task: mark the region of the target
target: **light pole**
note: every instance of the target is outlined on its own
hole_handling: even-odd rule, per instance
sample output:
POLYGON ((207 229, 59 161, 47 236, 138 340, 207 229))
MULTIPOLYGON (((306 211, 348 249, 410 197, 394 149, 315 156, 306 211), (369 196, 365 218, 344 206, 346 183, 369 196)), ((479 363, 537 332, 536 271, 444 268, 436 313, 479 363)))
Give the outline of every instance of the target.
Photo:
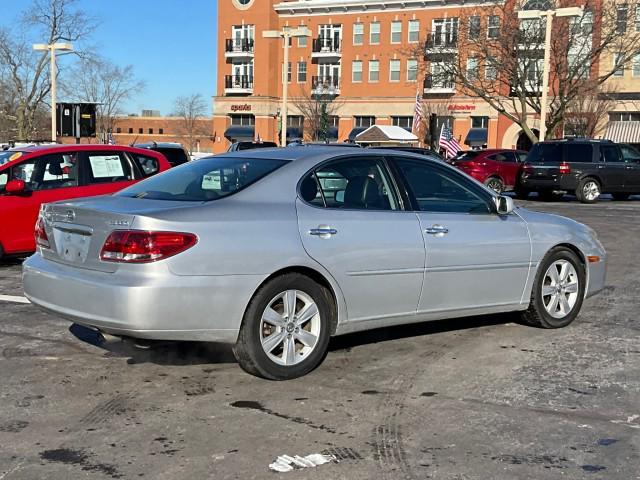
POLYGON ((37 51, 50 51, 50 66, 51 88, 51 106, 52 110, 51 117, 51 137, 53 142, 56 142, 57 138, 56 117, 56 98, 57 90, 56 79, 57 75, 56 60, 56 50, 69 52, 73 50, 73 47, 71 43, 56 43, 52 44, 34 44, 33 49, 37 51))
POLYGON ((282 38, 284 54, 283 55, 282 84, 283 90, 282 95, 281 118, 281 146, 286 147, 286 140, 288 121, 288 115, 287 111, 288 103, 288 74, 289 52, 289 43, 293 37, 308 37, 311 35, 309 29, 303 26, 294 28, 284 26, 282 30, 271 30, 263 31, 263 38, 282 38))
POLYGON ((549 10, 522 10, 518 11, 518 19, 530 19, 546 17, 545 42, 544 50, 543 73, 543 82, 542 87, 540 120, 539 141, 544 141, 546 134, 546 125, 547 103, 550 62, 550 53, 552 26, 552 20, 554 16, 560 17, 581 16, 583 13, 583 7, 568 7, 549 10))

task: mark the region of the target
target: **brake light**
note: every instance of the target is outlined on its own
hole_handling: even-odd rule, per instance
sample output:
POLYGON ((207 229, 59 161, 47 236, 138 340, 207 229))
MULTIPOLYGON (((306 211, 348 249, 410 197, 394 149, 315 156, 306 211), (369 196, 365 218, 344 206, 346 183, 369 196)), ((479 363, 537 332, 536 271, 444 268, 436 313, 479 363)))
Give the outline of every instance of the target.
POLYGON ((567 174, 571 173, 571 168, 569 164, 565 162, 562 162, 559 166, 559 170, 560 174, 567 174))
POLYGON ((180 253, 194 246, 197 242, 197 236, 190 233, 129 230, 116 230, 111 233, 106 240, 101 250, 100 259, 104 261, 127 263, 145 263, 158 261, 180 253))
POLYGON ((37 245, 44 248, 50 248, 49 240, 47 235, 45 229, 44 219, 40 216, 39 216, 35 225, 35 240, 37 245))
POLYGON ((534 169, 533 165, 529 164, 525 164, 523 167, 523 172, 530 174, 534 173, 534 169))

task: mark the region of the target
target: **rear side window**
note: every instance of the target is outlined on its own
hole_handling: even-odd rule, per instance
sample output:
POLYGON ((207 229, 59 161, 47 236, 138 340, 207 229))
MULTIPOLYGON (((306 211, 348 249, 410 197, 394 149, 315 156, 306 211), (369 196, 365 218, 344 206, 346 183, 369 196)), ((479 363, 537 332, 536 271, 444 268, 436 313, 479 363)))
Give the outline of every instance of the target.
POLYGON ((566 161, 574 163, 591 163, 593 160, 593 146, 590 144, 581 143, 583 144, 577 143, 579 144, 573 144, 567 145, 567 150, 566 161))
POLYGON ((87 173, 87 180, 90 184, 105 183, 129 180, 134 180, 131 167, 126 157, 120 152, 106 152, 91 152, 86 154, 86 158, 85 165, 87 173))
POLYGON ((78 156, 76 152, 68 153, 49 155, 38 160, 41 164, 42 176, 38 186, 38 190, 72 187, 78 185, 78 156))
POLYGON ((274 171, 288 162, 286 160, 272 159, 230 158, 217 156, 199 160, 180 167, 149 178, 121 191, 117 196, 152 199, 156 200, 195 201, 199 202, 213 200, 225 197, 243 189, 274 171))
POLYGON ((527 162, 556 163, 561 163, 563 160, 562 152, 563 148, 563 144, 557 143, 537 143, 532 148, 527 158, 527 162))
POLYGON ((159 163, 157 159, 152 157, 143 155, 135 154, 130 154, 143 176, 145 178, 155 174, 159 171, 159 163))
POLYGON ((619 149, 614 145, 600 145, 600 161, 610 163, 616 163, 622 161, 619 149))
POLYGON ((180 165, 189 161, 189 159, 186 154, 185 151, 180 148, 154 148, 154 150, 164 155, 168 161, 172 166, 180 165))
POLYGON ((453 160, 456 161, 468 161, 472 160, 477 157, 480 153, 479 151, 466 151, 456 156, 453 160))
POLYGON ((629 163, 635 163, 640 162, 640 152, 634 148, 628 145, 621 145, 620 147, 622 151, 623 161, 629 163))

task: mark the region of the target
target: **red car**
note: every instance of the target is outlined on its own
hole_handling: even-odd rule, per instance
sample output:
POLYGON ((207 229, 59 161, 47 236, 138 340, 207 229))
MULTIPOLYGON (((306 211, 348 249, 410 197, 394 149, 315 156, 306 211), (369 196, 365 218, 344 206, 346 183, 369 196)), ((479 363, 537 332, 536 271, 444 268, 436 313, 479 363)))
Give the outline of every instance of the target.
POLYGON ((13 151, 6 162, 0 166, 0 257, 28 253, 35 250, 34 229, 41 204, 61 200, 113 193, 140 180, 170 168, 169 164, 163 155, 150 150, 114 145, 47 145, 22 148, 13 151))
POLYGON ((451 164, 473 177, 498 193, 501 193, 506 190, 513 190, 518 180, 527 152, 523 151, 506 149, 488 149, 484 150, 474 150, 462 152, 451 161, 451 164))

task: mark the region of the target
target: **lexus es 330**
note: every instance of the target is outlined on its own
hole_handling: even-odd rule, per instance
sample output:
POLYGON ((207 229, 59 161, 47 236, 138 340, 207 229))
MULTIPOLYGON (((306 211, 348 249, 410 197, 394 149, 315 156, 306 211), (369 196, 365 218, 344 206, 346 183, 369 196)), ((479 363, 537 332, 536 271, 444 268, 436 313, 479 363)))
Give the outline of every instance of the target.
POLYGON ((136 184, 114 195, 45 205, 36 224, 37 252, 24 263, 24 293, 34 304, 76 322, 113 335, 149 339, 233 342, 235 355, 246 372, 272 379, 288 379, 307 374, 323 360, 331 336, 391 325, 499 312, 513 312, 529 324, 546 328, 565 327, 577 317, 584 299, 602 289, 605 281, 605 252, 592 229, 566 218, 516 208, 509 197, 501 197, 449 165, 405 152, 314 147, 303 149, 273 149, 223 154, 186 164, 136 184))

